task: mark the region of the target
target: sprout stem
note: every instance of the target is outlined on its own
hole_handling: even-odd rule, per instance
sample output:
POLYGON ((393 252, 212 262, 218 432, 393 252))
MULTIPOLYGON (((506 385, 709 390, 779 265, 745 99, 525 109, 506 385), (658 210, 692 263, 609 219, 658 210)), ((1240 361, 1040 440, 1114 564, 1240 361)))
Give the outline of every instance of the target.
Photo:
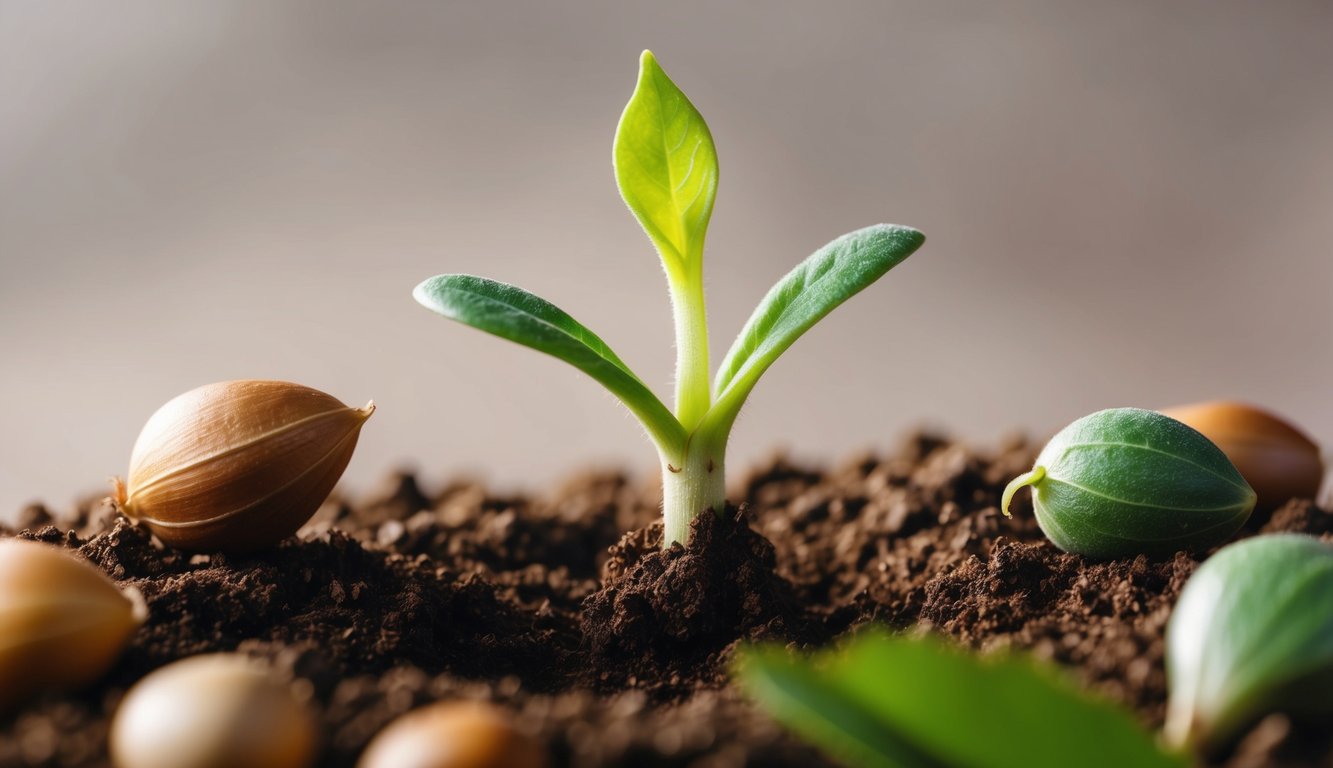
POLYGON ((707 508, 721 514, 726 506, 724 461, 725 455, 725 436, 719 444, 696 433, 683 456, 670 463, 663 458, 663 498, 664 530, 663 549, 675 542, 688 545, 690 522, 707 508))
POLYGON ((1007 485, 1003 492, 1000 508, 1002 513, 1007 517, 1013 518, 1009 508, 1014 495, 1020 488, 1037 483, 1045 477, 1046 471, 1043 466, 1037 465, 1030 471, 1015 478, 1007 485))
MULTIPOLYGON (((697 267, 684 275, 669 274, 677 348, 675 416, 687 432, 694 430, 711 405, 711 394, 709 364, 709 345, 701 267, 697 267)), ((701 253, 694 258, 701 261, 701 253)))

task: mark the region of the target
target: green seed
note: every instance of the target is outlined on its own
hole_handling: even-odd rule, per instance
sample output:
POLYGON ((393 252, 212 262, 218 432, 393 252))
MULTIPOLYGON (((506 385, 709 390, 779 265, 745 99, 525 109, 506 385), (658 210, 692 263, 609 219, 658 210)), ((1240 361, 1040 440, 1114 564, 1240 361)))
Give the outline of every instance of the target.
POLYGON ((1219 448, 1194 429, 1156 412, 1131 408, 1103 410, 1076 420, 1053 437, 1040 454, 1032 471, 1014 479, 1004 491, 1001 507, 1006 517, 1013 494, 1022 486, 1033 485, 1033 505, 1038 524, 1050 540, 1062 550, 1100 559, 1145 555, 1166 557, 1181 549, 1205 549, 1223 542, 1241 527, 1255 506, 1255 493, 1219 448))
POLYGON ((1223 746, 1243 728, 1267 712, 1278 710, 1322 724, 1326 728, 1333 725, 1333 629, 1333 547, 1307 535, 1281 534, 1253 538, 1224 547, 1201 566, 1187 583, 1168 624, 1166 658, 1170 696, 1164 733, 1176 746, 1194 745, 1207 752, 1223 746))

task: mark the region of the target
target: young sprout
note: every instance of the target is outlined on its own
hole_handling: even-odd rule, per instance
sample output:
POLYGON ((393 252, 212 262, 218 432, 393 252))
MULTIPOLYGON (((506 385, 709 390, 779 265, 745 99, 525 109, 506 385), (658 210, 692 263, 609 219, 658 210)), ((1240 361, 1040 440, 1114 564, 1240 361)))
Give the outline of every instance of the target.
POLYGON ((650 51, 642 53, 637 86, 621 118, 614 144, 614 170, 622 197, 655 246, 665 269, 675 320, 677 347, 675 407, 673 414, 598 336, 551 303, 514 286, 470 275, 440 275, 422 282, 413 293, 417 301, 438 314, 557 357, 585 372, 611 391, 641 422, 658 451, 663 474, 665 545, 686 540, 691 520, 706 509, 722 510, 725 505, 725 449, 735 419, 758 379, 797 338, 844 301, 868 286, 920 247, 925 236, 911 228, 882 224, 847 233, 818 250, 773 287, 750 318, 710 382, 708 337, 703 288, 703 249, 717 187, 717 157, 710 133, 701 115, 661 68, 650 51))

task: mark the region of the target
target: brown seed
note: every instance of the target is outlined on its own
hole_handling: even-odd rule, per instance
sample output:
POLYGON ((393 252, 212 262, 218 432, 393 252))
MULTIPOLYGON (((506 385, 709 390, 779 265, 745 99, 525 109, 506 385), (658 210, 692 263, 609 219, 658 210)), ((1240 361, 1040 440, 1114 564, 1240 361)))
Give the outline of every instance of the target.
POLYGON ((329 395, 301 385, 276 381, 241 380, 207 385, 178 396, 160 408, 144 427, 133 450, 127 484, 116 491, 120 506, 127 515, 143 522, 163 541, 182 550, 245 552, 266 548, 295 533, 327 497, 350 460, 362 425, 375 409, 373 403, 362 409, 350 408, 329 395))
POLYGON ((413 711, 392 722, 373 739, 358 763, 358 768, 545 768, 548 763, 544 750, 533 740, 515 730, 506 713, 494 706, 480 702, 450 701, 436 703, 413 711))
POLYGON ((42 689, 84 686, 101 677, 112 665, 147 614, 138 592, 123 593, 109 578, 91 564, 52 545, 23 540, 9 539, 0 541, 0 710, 7 709, 42 689))
POLYGON ((1184 423, 1206 436, 1224 452, 1256 492, 1258 508, 1271 510, 1294 498, 1313 498, 1318 492, 1324 473, 1319 447, 1296 427, 1268 411, 1239 402, 1216 401, 1164 409, 1160 412, 1184 423))
POLYGON ((177 661, 152 673, 131 688, 113 718, 110 735, 110 753, 116 768, 304 768, 314 761, 317 740, 312 719, 305 706, 293 694, 290 686, 273 678, 266 664, 238 654, 208 654, 177 661))

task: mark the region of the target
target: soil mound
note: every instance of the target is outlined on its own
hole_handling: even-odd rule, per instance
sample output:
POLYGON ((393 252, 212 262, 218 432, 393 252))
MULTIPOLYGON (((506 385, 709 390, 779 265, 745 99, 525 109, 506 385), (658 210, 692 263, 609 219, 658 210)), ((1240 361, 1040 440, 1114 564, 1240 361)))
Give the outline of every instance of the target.
POLYGON ((708 511, 692 522, 689 548, 676 544, 662 550, 662 523, 628 534, 612 548, 603 570, 605 586, 584 601, 581 625, 585 640, 600 670, 598 683, 622 685, 630 679, 659 681, 677 690, 696 681, 721 684, 731 651, 740 640, 815 641, 824 637, 817 620, 805 613, 790 582, 778 574, 774 545, 753 530, 744 508, 729 507, 724 516, 708 511))

